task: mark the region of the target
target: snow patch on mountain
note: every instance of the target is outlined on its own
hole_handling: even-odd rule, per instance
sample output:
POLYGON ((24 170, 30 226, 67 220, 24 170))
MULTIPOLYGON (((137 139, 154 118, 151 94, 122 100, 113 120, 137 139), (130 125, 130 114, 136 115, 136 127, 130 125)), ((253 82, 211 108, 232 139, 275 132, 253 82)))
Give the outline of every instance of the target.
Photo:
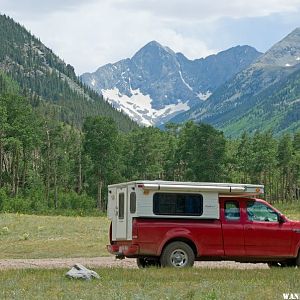
POLYGON ((140 124, 147 126, 152 126, 158 123, 166 122, 173 116, 179 112, 188 111, 190 108, 188 104, 178 100, 177 104, 172 104, 164 106, 162 109, 152 109, 152 100, 149 95, 145 95, 138 89, 131 89, 132 96, 122 95, 117 87, 113 89, 102 89, 102 94, 105 99, 117 109, 121 110, 134 120, 140 124))
POLYGON ((212 94, 212 92, 208 90, 209 91, 207 91, 204 93, 199 92, 197 95, 200 100, 204 101, 208 99, 212 94))
POLYGON ((179 71, 180 77, 182 81, 189 90, 193 91, 193 89, 185 80, 182 75, 182 73, 183 72, 179 71))

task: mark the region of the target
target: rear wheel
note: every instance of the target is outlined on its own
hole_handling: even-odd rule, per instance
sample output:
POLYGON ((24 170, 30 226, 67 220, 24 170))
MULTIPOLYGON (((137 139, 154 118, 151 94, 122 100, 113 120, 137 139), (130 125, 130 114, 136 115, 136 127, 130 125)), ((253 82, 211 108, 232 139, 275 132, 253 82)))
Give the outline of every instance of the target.
POLYGON ((170 267, 181 268, 192 267, 194 263, 195 257, 195 255, 191 247, 187 244, 183 242, 173 242, 166 246, 162 253, 160 261, 162 266, 165 267, 170 267))
POLYGON ((161 267, 159 259, 154 257, 139 257, 141 258, 137 258, 137 262, 138 268, 143 268, 154 267, 161 267))
POLYGON ((295 265, 299 268, 300 268, 300 249, 298 252, 298 255, 295 261, 295 265))

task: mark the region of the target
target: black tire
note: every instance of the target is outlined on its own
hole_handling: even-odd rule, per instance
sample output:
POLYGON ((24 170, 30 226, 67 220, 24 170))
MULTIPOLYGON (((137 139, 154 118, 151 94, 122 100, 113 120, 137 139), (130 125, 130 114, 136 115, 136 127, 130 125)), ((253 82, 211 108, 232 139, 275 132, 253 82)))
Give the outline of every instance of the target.
POLYGON ((295 261, 295 265, 299 268, 300 268, 300 251, 299 249, 297 257, 295 261))
POLYGON ((143 269, 143 268, 156 267, 161 267, 159 259, 154 257, 139 257, 141 258, 137 258, 137 264, 138 268, 143 269))
POLYGON ((163 251, 160 260, 162 268, 163 267, 168 267, 181 268, 192 267, 194 263, 195 257, 194 251, 192 249, 189 245, 183 242, 173 242, 166 246, 163 251))
POLYGON ((282 263, 278 262, 269 262, 267 263, 270 269, 271 268, 280 268, 286 266, 282 263))
POLYGON ((271 268, 278 268, 291 267, 295 267, 296 265, 296 261, 294 260, 286 260, 288 261, 274 262, 268 262, 268 266, 271 268))

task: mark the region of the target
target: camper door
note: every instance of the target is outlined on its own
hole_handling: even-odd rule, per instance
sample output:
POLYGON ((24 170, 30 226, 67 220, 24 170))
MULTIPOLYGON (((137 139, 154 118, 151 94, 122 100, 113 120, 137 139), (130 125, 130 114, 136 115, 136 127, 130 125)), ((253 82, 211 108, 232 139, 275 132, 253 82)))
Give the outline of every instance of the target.
POLYGON ((114 226, 115 224, 115 231, 116 237, 115 235, 116 240, 126 240, 127 238, 127 216, 128 216, 127 212, 128 208, 127 201, 127 189, 128 188, 125 187, 121 188, 117 188, 116 211, 115 209, 116 215, 114 219, 116 223, 112 225, 114 226))

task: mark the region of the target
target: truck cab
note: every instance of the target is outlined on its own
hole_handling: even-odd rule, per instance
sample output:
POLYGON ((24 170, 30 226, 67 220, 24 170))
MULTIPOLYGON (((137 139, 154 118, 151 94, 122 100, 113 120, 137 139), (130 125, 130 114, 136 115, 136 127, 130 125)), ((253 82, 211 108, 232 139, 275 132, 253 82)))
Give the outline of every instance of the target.
POLYGON ((182 268, 192 266, 196 260, 231 260, 241 262, 262 262, 267 263, 271 266, 291 266, 300 264, 299 252, 300 242, 300 222, 291 221, 265 201, 256 197, 262 194, 264 187, 259 185, 224 183, 204 183, 153 181, 138 181, 109 186, 108 209, 108 216, 111 220, 110 233, 110 243, 107 247, 108 251, 118 258, 137 258, 138 267, 157 266, 182 268))

